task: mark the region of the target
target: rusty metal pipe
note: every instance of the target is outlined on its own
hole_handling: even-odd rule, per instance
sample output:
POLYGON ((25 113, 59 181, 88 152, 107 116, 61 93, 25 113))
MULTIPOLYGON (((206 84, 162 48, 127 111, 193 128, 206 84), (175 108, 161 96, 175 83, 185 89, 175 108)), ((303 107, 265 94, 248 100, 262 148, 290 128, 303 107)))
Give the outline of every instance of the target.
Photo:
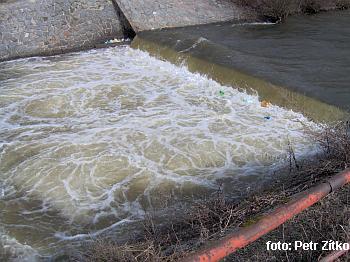
POLYGON ((203 249, 184 259, 183 261, 190 262, 215 262, 229 255, 239 249, 242 248, 258 239, 264 235, 275 229, 293 217, 319 201, 330 193, 350 182, 350 170, 345 171, 336 175, 325 182, 299 194, 297 194, 295 198, 288 203, 278 208, 266 215, 255 224, 244 228, 240 228, 226 237, 211 244, 203 249))
POLYGON ((335 251, 318 261, 321 262, 333 262, 335 261, 342 256, 348 253, 350 251, 348 250, 338 250, 340 251, 335 251))

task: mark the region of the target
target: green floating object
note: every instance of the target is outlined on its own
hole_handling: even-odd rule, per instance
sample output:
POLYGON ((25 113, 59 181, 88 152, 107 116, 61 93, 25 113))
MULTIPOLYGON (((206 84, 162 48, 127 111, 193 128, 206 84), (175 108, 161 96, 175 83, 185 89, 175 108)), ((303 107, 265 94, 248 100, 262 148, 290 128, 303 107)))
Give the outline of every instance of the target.
POLYGON ((224 91, 220 90, 219 93, 220 96, 224 96, 225 95, 224 91))

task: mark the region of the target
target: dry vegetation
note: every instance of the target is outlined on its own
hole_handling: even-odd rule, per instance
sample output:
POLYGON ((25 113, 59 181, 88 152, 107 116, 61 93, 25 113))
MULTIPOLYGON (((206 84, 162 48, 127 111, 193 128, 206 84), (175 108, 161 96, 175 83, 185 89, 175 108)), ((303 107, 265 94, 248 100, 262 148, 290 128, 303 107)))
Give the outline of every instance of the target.
MULTIPOLYGON (((350 122, 343 122, 332 127, 328 127, 319 132, 309 131, 322 149, 322 153, 312 160, 296 160, 292 149, 290 153, 290 161, 284 169, 277 171, 284 174, 277 181, 262 192, 239 202, 227 200, 224 193, 220 190, 212 198, 195 203, 192 207, 185 210, 183 217, 164 224, 156 223, 152 215, 147 216, 144 222, 144 231, 141 237, 132 243, 121 245, 111 241, 96 240, 92 245, 88 245, 82 252, 73 256, 71 260, 80 261, 134 261, 176 261, 211 240, 222 237, 229 232, 239 226, 245 226, 255 222, 264 213, 289 200, 291 196, 302 191, 350 166, 350 122)), ((316 261, 318 257, 326 254, 320 250, 314 251, 266 252, 266 240, 292 242, 296 240, 320 242, 324 240, 331 240, 348 241, 350 229, 350 185, 338 192, 334 193, 313 207, 309 209, 273 232, 227 259, 225 261, 316 261)))
MULTIPOLYGON (((294 243, 294 241, 302 241, 305 243, 314 242, 322 244, 322 241, 332 240, 346 243, 350 238, 350 185, 335 193, 330 195, 319 203, 287 222, 276 230, 268 234, 259 240, 226 259, 226 261, 236 262, 241 261, 277 261, 317 261, 322 257, 328 255, 332 251, 323 251, 319 248, 313 251, 293 250, 289 252, 281 251, 267 251, 266 246, 266 241, 294 243)), ((341 261, 350 261, 350 256, 344 256, 341 261)))
POLYGON ((241 6, 250 8, 254 10, 261 16, 276 21, 282 21, 287 17, 292 14, 301 13, 314 14, 323 11, 339 9, 346 9, 350 8, 350 0, 231 0, 237 3, 241 6))

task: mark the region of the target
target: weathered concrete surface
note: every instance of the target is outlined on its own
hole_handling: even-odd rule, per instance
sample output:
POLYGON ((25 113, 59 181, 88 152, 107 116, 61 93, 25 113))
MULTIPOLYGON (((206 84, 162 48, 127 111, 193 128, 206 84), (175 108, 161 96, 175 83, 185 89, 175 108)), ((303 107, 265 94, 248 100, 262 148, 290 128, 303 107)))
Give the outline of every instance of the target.
POLYGON ((116 37, 123 37, 125 33, 128 29, 122 15, 110 0, 18 0, 5 3, 0 3, 0 61, 21 57, 39 55, 47 55, 82 49, 92 47, 96 44, 101 43, 108 39, 116 37))
POLYGON ((250 14, 237 6, 230 0, 116 0, 120 8, 136 32, 148 30, 172 27, 178 27, 227 21, 230 20, 239 20, 247 18, 250 14))

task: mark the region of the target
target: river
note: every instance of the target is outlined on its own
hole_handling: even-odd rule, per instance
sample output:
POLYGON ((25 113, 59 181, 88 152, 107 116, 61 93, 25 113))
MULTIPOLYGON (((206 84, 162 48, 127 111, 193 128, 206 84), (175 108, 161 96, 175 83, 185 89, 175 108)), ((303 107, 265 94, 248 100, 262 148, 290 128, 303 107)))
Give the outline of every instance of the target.
POLYGON ((298 157, 307 156, 315 152, 315 147, 305 130, 304 126, 318 126, 298 111, 316 120, 327 115, 327 120, 335 119, 339 110, 348 110, 350 73, 349 28, 350 12, 331 12, 315 16, 292 17, 285 24, 237 24, 229 23, 141 33, 132 45, 108 48, 48 57, 29 58, 0 63, 0 259, 18 261, 46 260, 59 255, 61 251, 95 237, 117 236, 121 239, 132 234, 138 221, 143 218, 147 210, 158 210, 159 215, 167 214, 168 210, 208 196, 222 186, 228 197, 236 198, 259 189, 263 183, 273 179, 273 171, 283 163, 290 142, 298 157), (274 104, 263 108, 259 102, 268 98, 274 104), (245 82, 252 85, 259 93, 245 89, 245 82), (175 65, 161 59, 172 61, 175 65))
POLYGON ((297 111, 301 111, 314 119, 331 121, 336 119, 336 114, 327 115, 329 111, 335 112, 334 106, 349 112, 350 91, 349 87, 350 77, 350 26, 350 11, 340 11, 336 12, 328 12, 310 16, 296 16, 288 18, 286 22, 281 24, 262 23, 242 24, 232 23, 232 22, 183 28, 151 31, 139 34, 135 46, 151 53, 176 62, 189 59, 192 71, 202 72, 222 83, 231 85, 235 83, 242 87, 248 86, 258 90, 261 96, 283 106, 297 111), (274 89, 267 83, 271 83, 279 87, 274 89), (170 51, 175 51, 176 55, 170 51))
POLYGON ((30 58, 0 63, 0 256, 20 261, 51 257, 73 241, 80 241, 93 236, 113 234, 124 226, 143 217, 145 210, 162 206, 165 196, 170 196, 179 203, 189 197, 196 199, 214 192, 222 182, 229 196, 236 197, 249 190, 254 191, 270 177, 271 172, 283 159, 290 140, 298 155, 308 154, 314 149, 303 129, 303 125, 315 125, 300 114, 274 105, 266 108, 261 107, 258 97, 220 84, 201 75, 189 72, 185 66, 179 67, 152 57, 145 52, 133 49, 129 45, 50 57, 30 58))

